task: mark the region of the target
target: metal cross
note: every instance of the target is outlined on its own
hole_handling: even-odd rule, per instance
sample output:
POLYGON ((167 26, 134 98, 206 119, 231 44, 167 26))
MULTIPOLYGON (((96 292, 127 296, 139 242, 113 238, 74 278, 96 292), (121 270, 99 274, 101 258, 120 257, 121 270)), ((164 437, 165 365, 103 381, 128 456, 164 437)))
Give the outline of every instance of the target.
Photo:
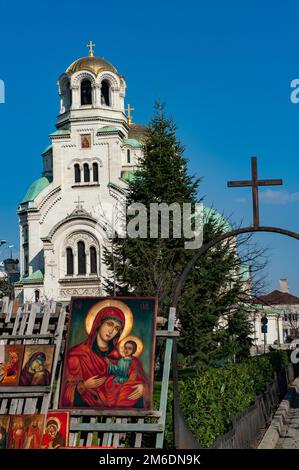
POLYGON ((240 181, 229 181, 227 184, 228 187, 252 187, 253 211, 253 226, 258 228, 259 224, 259 203, 258 188, 259 186, 282 185, 284 180, 278 179, 258 180, 257 161, 257 157, 251 157, 251 162, 252 180, 240 181))
POLYGON ((85 202, 80 200, 80 196, 78 196, 78 200, 73 202, 77 205, 76 208, 76 209, 80 211, 80 210, 84 209, 83 208, 82 204, 85 202))
POLYGON ((131 108, 130 104, 128 104, 128 108, 124 111, 127 111, 128 115, 127 118, 128 116, 128 124, 131 125, 133 121, 133 118, 131 112, 135 110, 135 108, 131 108))
POLYGON ((85 46, 89 48, 89 56, 92 57, 94 56, 94 51, 93 49, 96 45, 90 40, 89 44, 88 44, 85 46))

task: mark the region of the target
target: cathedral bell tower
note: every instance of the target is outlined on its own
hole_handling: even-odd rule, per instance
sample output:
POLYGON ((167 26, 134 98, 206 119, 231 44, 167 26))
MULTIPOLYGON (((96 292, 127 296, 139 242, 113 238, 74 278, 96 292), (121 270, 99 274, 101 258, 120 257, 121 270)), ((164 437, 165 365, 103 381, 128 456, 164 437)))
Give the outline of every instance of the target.
POLYGON ((108 125, 112 122, 122 123, 124 129, 128 130, 127 123, 127 119, 124 112, 124 103, 126 84, 124 77, 119 73, 112 64, 101 58, 94 56, 94 45, 91 40, 87 46, 89 49, 89 55, 79 59, 72 63, 67 69, 58 79, 58 86, 60 98, 60 110, 56 124, 57 128, 64 128, 72 121, 78 121, 86 119, 98 121, 108 125))
POLYGON ((37 297, 68 302, 73 295, 96 295, 103 294, 103 279, 107 276, 106 267, 103 261, 103 247, 109 243, 105 234, 107 222, 98 216, 103 206, 111 207, 119 201, 123 201, 128 180, 132 178, 142 156, 142 143, 145 127, 132 124, 131 106, 126 116, 124 103, 126 87, 125 79, 112 64, 94 55, 94 44, 89 42, 89 55, 74 61, 58 79, 58 89, 60 97, 60 108, 56 123, 56 130, 49 135, 51 141, 42 154, 44 168, 42 176, 31 184, 18 209, 20 228, 21 276, 20 282, 16 286, 16 294, 30 301, 37 297))

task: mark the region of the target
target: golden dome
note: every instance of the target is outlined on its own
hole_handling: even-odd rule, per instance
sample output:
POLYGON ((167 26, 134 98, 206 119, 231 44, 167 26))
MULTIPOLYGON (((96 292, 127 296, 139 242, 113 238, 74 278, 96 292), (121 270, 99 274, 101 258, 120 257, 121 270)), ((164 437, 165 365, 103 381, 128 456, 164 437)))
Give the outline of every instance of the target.
POLYGON ((110 63, 103 59, 98 57, 92 56, 87 56, 79 59, 74 62, 70 65, 66 71, 66 73, 70 75, 76 72, 86 70, 91 72, 97 75, 103 71, 109 71, 121 76, 114 67, 110 63))

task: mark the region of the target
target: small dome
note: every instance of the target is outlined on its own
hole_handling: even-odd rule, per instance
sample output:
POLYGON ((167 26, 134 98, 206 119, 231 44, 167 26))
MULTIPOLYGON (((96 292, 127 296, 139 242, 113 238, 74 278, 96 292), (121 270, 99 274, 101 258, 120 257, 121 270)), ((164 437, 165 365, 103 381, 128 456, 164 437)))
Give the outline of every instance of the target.
POLYGON ((21 204, 23 204, 34 200, 40 192, 44 190, 50 183, 50 180, 46 177, 41 177, 32 183, 27 191, 25 196, 21 202, 21 204))
POLYGON ((101 72, 105 71, 109 71, 121 76, 117 71, 112 64, 101 58, 93 56, 87 56, 77 60, 70 65, 66 71, 67 74, 71 75, 76 72, 86 70, 91 72, 97 75, 101 72))

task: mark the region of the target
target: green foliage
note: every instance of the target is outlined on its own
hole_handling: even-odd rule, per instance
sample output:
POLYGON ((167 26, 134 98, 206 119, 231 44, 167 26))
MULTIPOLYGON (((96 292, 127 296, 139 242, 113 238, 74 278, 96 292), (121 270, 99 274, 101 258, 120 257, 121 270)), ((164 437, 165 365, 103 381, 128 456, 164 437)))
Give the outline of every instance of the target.
MULTIPOLYGON (((170 223, 169 238, 162 237, 161 230, 161 224, 158 225, 158 238, 150 238, 148 216, 147 238, 115 238, 112 250, 106 249, 104 254, 105 262, 112 274, 105 281, 105 288, 111 294, 122 295, 144 295, 157 296, 159 300, 159 313, 166 316, 175 281, 192 255, 191 250, 184 249, 185 238, 174 238, 172 229, 174 213, 170 213, 170 223)), ((127 205, 134 203, 142 203, 147 209, 149 215, 150 203, 178 203, 182 207, 182 203, 195 203, 199 181, 188 175, 186 159, 183 155, 183 148, 176 136, 176 129, 172 120, 165 117, 163 107, 158 103, 155 115, 149 124, 147 137, 144 147, 144 156, 133 180, 129 184, 126 201, 127 205)), ((134 216, 129 216, 127 222, 131 221, 134 216)), ((183 221, 183 213, 180 220, 183 221)))
POLYGON ((0 278, 0 298, 8 294, 9 292, 9 285, 6 278, 0 278))
MULTIPOLYGON (((231 242, 227 241, 217 245, 205 253, 200 259, 200 263, 195 267, 187 280, 178 308, 178 315, 182 324, 181 335, 179 339, 179 350, 187 359, 188 364, 199 368, 237 361, 248 356, 251 344, 250 335, 252 327, 250 323, 246 301, 248 293, 244 287, 244 283, 238 272, 241 262, 231 242)), ((212 212, 207 214, 204 227, 204 244, 219 236, 223 232, 226 221, 220 222, 212 212)))
POLYGON ((290 351, 284 350, 277 350, 279 351, 271 352, 269 353, 270 359, 272 366, 275 371, 275 372, 279 372, 283 366, 287 365, 289 361, 289 356, 290 351))
POLYGON ((285 363, 284 354, 274 353, 248 359, 236 364, 228 364, 219 368, 210 368, 202 372, 197 371, 193 376, 187 377, 180 381, 180 404, 184 415, 190 429, 203 447, 210 447, 217 437, 228 432, 231 427, 232 418, 249 406, 254 403, 255 397, 264 391, 267 383, 272 380, 274 371, 274 363, 277 371, 281 369, 285 363))
MULTIPOLYGON (((207 252, 189 275, 178 306, 178 315, 182 324, 182 333, 179 342, 180 364, 199 367, 227 362, 232 362, 248 356, 250 345, 250 327, 244 301, 244 284, 240 276, 236 275, 241 262, 231 242, 223 242, 207 252), (225 319, 226 324, 220 328, 219 323, 220 318, 225 319)), ((104 282, 105 288, 109 294, 118 295, 157 296, 159 301, 159 315, 168 316, 168 310, 176 283, 185 266, 194 255, 194 251, 184 249, 185 238, 173 238, 172 233, 173 217, 170 213, 170 238, 161 238, 161 228, 159 224, 157 238, 115 238, 110 249, 104 250, 104 260, 111 274, 104 282)), ((158 104, 155 114, 148 127, 148 133, 144 148, 144 157, 133 180, 129 184, 127 192, 127 205, 137 202, 143 203, 148 210, 151 203, 195 203, 201 201, 197 194, 199 180, 188 175, 187 161, 183 154, 183 147, 177 138, 174 122, 166 117, 162 106, 158 104)), ((227 229, 227 220, 222 221, 212 212, 205 217, 204 234, 204 242, 210 241, 227 229)), ((162 363, 163 348, 158 347, 159 362, 162 363)))

